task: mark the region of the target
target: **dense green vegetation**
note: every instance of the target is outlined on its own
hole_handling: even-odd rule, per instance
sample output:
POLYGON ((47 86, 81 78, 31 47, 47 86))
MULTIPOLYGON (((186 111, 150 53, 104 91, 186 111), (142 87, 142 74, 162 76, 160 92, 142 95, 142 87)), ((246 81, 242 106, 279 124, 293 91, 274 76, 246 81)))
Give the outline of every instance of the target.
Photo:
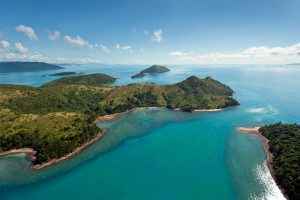
POLYGON ((56 65, 40 62, 0 62, 0 73, 4 73, 21 72, 31 72, 38 71, 55 70, 62 69, 64 68, 56 65))
POLYGON ((276 124, 268 125, 263 127, 259 130, 262 134, 264 136, 269 140, 270 150, 273 155, 273 167, 274 173, 276 180, 280 187, 284 189, 284 191, 288 197, 292 200, 300 200, 300 125, 294 124, 284 124, 278 123, 276 124))
POLYGON ((99 73, 95 73, 97 74, 82 75, 67 77, 65 77, 52 81, 45 85, 46 86, 60 85, 64 84, 75 85, 90 85, 97 86, 105 84, 110 84, 112 83, 117 79, 115 78, 105 74, 99 73))
POLYGON ((75 75, 78 73, 74 72, 57 72, 59 73, 55 73, 48 75, 51 76, 66 76, 75 75))
POLYGON ((92 139, 101 130, 86 116, 79 113, 62 112, 50 113, 44 115, 28 114, 17 114, 8 109, 0 109, 0 151, 6 151, 11 149, 29 147, 27 148, 32 148, 37 151, 35 164, 39 164, 54 158, 59 158, 73 151, 77 147, 92 139))
POLYGON ((99 131, 93 122, 97 116, 126 111, 138 107, 158 107, 179 108, 185 111, 191 111, 195 109, 207 109, 222 108, 230 106, 238 105, 238 102, 232 98, 233 91, 227 86, 217 81, 210 78, 200 79, 194 76, 176 84, 159 86, 154 84, 132 84, 125 86, 112 86, 107 84, 116 80, 108 75, 98 74, 88 75, 65 77, 46 84, 38 88, 26 86, 8 85, 0 85, 0 151, 4 151, 12 148, 31 147, 38 151, 38 158, 34 163, 41 163, 50 159, 59 157, 70 152, 85 142, 91 139, 99 131))
POLYGON ((130 84, 132 85, 118 87, 110 91, 103 101, 100 104, 99 110, 106 113, 122 112, 135 107, 145 107, 152 106, 173 108, 179 108, 185 111, 192 111, 196 109, 207 109, 224 108, 230 106, 238 105, 237 101, 231 97, 233 92, 230 88, 210 78, 200 79, 194 76, 192 76, 187 79, 177 84, 160 86, 152 84, 130 84))
POLYGON ((14 86, 6 86, 4 85, 0 87, 0 105, 10 109, 18 113, 27 114, 25 113, 44 114, 51 112, 80 112, 82 113, 87 112, 91 112, 97 110, 98 102, 102 101, 107 91, 111 89, 108 87, 99 87, 80 85, 63 85, 58 85, 39 88, 20 88, 20 86, 12 87, 14 86), (1 98, 3 99, 1 102, 1 98))
POLYGON ((141 78, 147 75, 148 74, 152 75, 156 74, 163 73, 170 71, 167 67, 160 65, 153 65, 132 76, 131 78, 141 78))

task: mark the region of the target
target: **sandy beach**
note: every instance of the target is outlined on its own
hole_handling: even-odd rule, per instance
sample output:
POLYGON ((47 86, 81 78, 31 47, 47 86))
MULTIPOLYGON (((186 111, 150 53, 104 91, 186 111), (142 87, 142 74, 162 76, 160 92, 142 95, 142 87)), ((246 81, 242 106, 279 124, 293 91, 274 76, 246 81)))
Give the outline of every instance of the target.
MULTIPOLYGON (((223 109, 196 109, 192 110, 192 112, 219 112, 225 110, 223 109)), ((175 111, 182 111, 182 109, 180 108, 175 108, 171 110, 175 111)))
POLYGON ((20 149, 13 149, 8 151, 2 152, 0 153, 0 157, 2 156, 6 156, 10 155, 19 154, 23 153, 27 155, 31 160, 35 160, 37 158, 35 157, 36 151, 34 149, 30 148, 22 148, 20 149))
POLYGON ((95 120, 95 122, 103 122, 113 120, 119 117, 123 114, 131 112, 139 108, 134 108, 123 112, 110 114, 109 115, 97 116, 95 120))
POLYGON ((224 110, 222 109, 197 109, 193 110, 193 112, 219 112, 224 110))
MULTIPOLYGON (((137 107, 139 108, 134 108, 130 110, 124 112, 111 114, 107 115, 99 116, 97 116, 95 121, 98 122, 103 122, 113 120, 119 117, 123 114, 131 112, 137 109, 152 108, 150 107, 137 107)), ((196 109, 191 112, 219 112, 225 110, 223 109, 196 109)), ((175 111, 182 111, 182 109, 180 108, 175 108, 171 110, 175 111)), ((164 108, 162 107, 151 107, 154 108, 164 108)))
MULTIPOLYGON (((277 182, 276 179, 273 169, 272 160, 273 162, 273 156, 271 152, 270 153, 269 140, 260 133, 262 132, 259 132, 260 127, 238 127, 237 129, 239 132, 253 135, 257 136, 261 141, 267 158, 266 159, 267 165, 269 169, 273 179, 277 182)), ((288 199, 286 195, 285 194, 284 189, 282 188, 277 184, 282 193, 285 197, 287 199, 288 199)))
POLYGON ((269 148, 269 140, 262 135, 259 131, 259 128, 261 127, 238 127, 237 130, 242 133, 245 133, 254 135, 258 137, 261 141, 265 152, 267 157, 267 164, 270 171, 274 179, 275 179, 273 172, 272 161, 273 156, 270 151, 269 148))
POLYGON ((121 113, 114 113, 114 114, 99 116, 97 116, 96 121, 100 122, 103 121, 109 121, 114 119, 118 117, 119 117, 120 114, 123 114, 121 113))

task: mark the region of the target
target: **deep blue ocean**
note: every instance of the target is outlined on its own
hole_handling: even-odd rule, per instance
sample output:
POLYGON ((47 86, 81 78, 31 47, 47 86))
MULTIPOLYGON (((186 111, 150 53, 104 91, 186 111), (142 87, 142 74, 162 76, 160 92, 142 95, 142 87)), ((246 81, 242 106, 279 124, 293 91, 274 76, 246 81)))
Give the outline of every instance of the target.
MULTIPOLYGON (((131 80, 130 76, 147 66, 117 65, 68 65, 63 71, 74 71, 86 74, 97 72, 109 74, 118 78, 116 84, 121 85, 133 82, 154 82, 160 84, 166 84, 178 82, 193 74, 202 77, 210 76, 227 84, 235 91, 235 97, 241 102, 240 106, 213 113, 186 113, 155 108, 138 109, 114 121, 98 124, 108 130, 104 138, 74 158, 42 171, 34 172, 30 170, 30 163, 21 155, 11 156, 0 159, 0 200, 58 200, 62 199, 83 200, 87 199, 92 200, 168 200, 245 200, 249 199, 266 200, 284 199, 266 167, 265 156, 261 143, 255 136, 242 134, 235 130, 237 126, 254 126, 281 121, 285 122, 300 123, 299 115, 300 111, 300 68, 296 66, 263 65, 244 65, 170 66, 171 71, 157 76, 148 76, 139 80, 131 80)), ((0 83, 23 84, 38 86, 58 77, 46 76, 54 71, 29 73, 0 74, 0 83)))

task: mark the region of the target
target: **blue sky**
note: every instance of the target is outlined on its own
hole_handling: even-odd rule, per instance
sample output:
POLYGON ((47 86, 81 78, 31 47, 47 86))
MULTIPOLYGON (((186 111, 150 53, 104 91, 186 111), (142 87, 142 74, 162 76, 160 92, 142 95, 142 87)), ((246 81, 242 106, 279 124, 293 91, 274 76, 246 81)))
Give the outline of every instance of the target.
POLYGON ((300 61, 300 0, 166 0, 109 0, 105 1, 97 0, 74 1, 70 0, 25 0, 1 0, 0 32, 0 60, 34 60, 52 62, 89 62, 143 64, 161 63, 170 64, 194 63, 205 64, 217 63, 221 64, 248 63, 287 63, 300 61))

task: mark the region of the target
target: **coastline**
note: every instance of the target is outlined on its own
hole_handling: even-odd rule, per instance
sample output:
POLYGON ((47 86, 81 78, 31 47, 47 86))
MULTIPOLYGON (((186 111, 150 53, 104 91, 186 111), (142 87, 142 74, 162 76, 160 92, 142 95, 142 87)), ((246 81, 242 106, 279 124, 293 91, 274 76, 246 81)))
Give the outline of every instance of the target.
POLYGON ((284 197, 288 200, 288 197, 286 196, 284 188, 283 188, 277 184, 277 182, 275 174, 273 168, 273 163, 272 165, 273 159, 273 155, 270 151, 269 140, 261 134, 260 130, 259 132, 260 127, 238 127, 237 129, 240 133, 253 135, 259 138, 263 146, 266 156, 266 162, 269 170, 272 177, 275 181, 277 185, 284 197))
POLYGON ((269 140, 260 133, 259 130, 260 127, 246 128, 248 127, 237 127, 238 131, 242 133, 251 134, 256 136, 261 140, 264 150, 266 154, 266 157, 267 165, 270 171, 273 178, 275 179, 274 175, 272 162, 273 156, 269 149, 269 140))
MULTIPOLYGON (((91 145, 102 138, 104 136, 105 132, 103 131, 104 132, 99 132, 95 137, 87 142, 76 148, 71 152, 59 158, 55 158, 43 163, 34 165, 31 166, 31 169, 36 170, 40 170, 51 166, 57 164, 62 161, 67 160, 78 154, 91 145)), ((35 154, 36 156, 36 152, 34 149, 30 148, 22 148, 18 149, 14 149, 3 152, 0 153, 0 157, 24 153, 27 156, 33 161, 36 159, 35 154)))
POLYGON ((78 154, 91 145, 102 138, 104 136, 105 132, 103 131, 104 132, 100 132, 92 139, 78 147, 70 153, 65 155, 65 156, 58 158, 52 159, 44 163, 40 164, 32 165, 32 169, 37 170, 39 170, 56 164, 62 161, 67 160, 78 154))
MULTIPOLYGON (((219 112, 224 110, 226 108, 221 108, 219 109, 195 109, 190 112, 219 112)), ((172 108, 171 110, 176 111, 187 112, 185 111, 180 108, 172 108)))
MULTIPOLYGON (((95 122, 105 122, 113 120, 118 118, 122 115, 133 111, 137 109, 150 108, 167 108, 165 107, 139 107, 131 109, 130 110, 118 113, 115 113, 101 116, 97 116, 95 120, 95 122)), ((195 109, 191 111, 193 112, 219 112, 224 111, 224 108, 220 108, 222 109, 195 109)), ((178 111, 185 112, 180 108, 173 108, 172 111, 178 111)))
POLYGON ((114 119, 120 116, 122 113, 116 113, 112 114, 100 116, 97 116, 95 120, 97 122, 109 121, 114 119))
POLYGON ((17 154, 21 154, 23 153, 27 155, 25 156, 29 156, 32 161, 36 159, 35 155, 36 153, 36 151, 34 149, 30 148, 22 148, 18 149, 13 149, 3 152, 0 153, 0 157, 5 156, 13 155, 17 154))
MULTIPOLYGON (((33 165, 30 167, 34 170, 38 170, 46 168, 56 164, 62 161, 67 160, 73 157, 78 154, 86 148, 92 144, 99 140, 104 136, 105 132, 104 131, 99 133, 94 138, 78 147, 71 152, 59 158, 55 158, 48 161, 40 164, 33 165)), ((12 149, 4 152, 0 152, 0 157, 23 153, 30 158, 31 161, 34 161, 36 158, 36 153, 37 153, 34 149, 30 148, 22 148, 18 149, 12 149)), ((133 111, 139 108, 134 108, 123 112, 110 114, 109 115, 97 116, 95 120, 95 122, 104 122, 113 120, 119 117, 123 114, 125 114, 133 111)), ((223 109, 196 109, 191 112, 219 112, 225 110, 223 109)), ((174 108, 176 109, 172 109, 170 110, 185 112, 179 108, 174 108)), ((142 108, 149 108, 147 107, 139 107, 142 108)))
POLYGON ((225 110, 223 109, 197 109, 193 110, 193 112, 219 112, 225 110))
MULTIPOLYGON (((95 120, 95 122, 104 122, 113 120, 118 118, 122 115, 133 111, 138 109, 149 108, 167 108, 165 107, 137 107, 123 112, 110 114, 101 116, 97 116, 95 120)), ((221 108, 219 109, 195 109, 191 111, 193 112, 217 112, 224 111, 225 108, 221 108)), ((180 108, 173 108, 169 110, 176 111, 187 112, 185 111, 184 111, 180 108)))
POLYGON ((118 118, 122 115, 133 111, 138 108, 134 108, 123 112, 115 113, 101 116, 97 116, 95 120, 95 122, 105 122, 113 120, 118 118))

